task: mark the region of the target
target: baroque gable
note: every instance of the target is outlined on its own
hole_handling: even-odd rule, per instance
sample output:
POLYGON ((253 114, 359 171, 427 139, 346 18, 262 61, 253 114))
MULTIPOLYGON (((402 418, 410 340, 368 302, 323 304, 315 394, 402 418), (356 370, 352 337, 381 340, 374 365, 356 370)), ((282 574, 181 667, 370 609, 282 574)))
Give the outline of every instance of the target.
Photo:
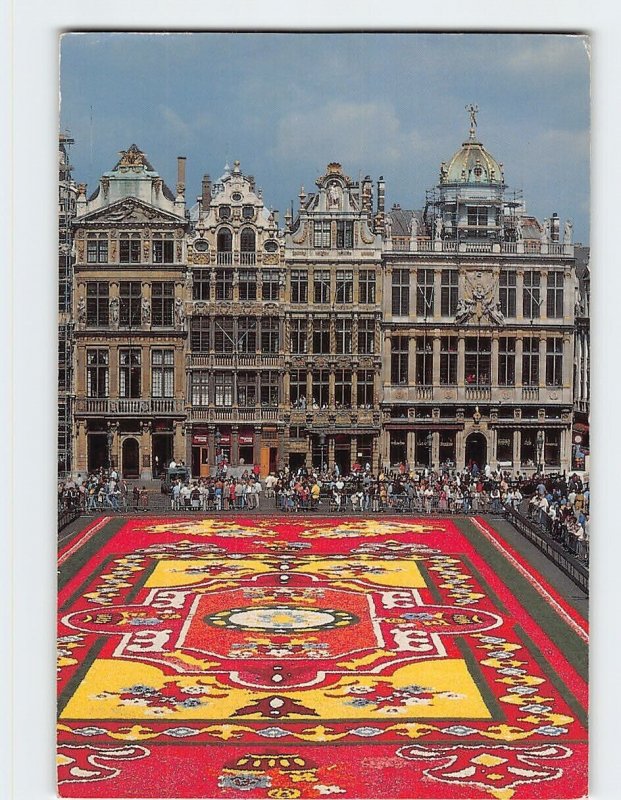
POLYGON ((142 224, 146 223, 155 224, 184 224, 185 221, 174 215, 163 211, 135 198, 129 197, 98 210, 88 213, 79 219, 80 224, 88 223, 105 224, 142 224))

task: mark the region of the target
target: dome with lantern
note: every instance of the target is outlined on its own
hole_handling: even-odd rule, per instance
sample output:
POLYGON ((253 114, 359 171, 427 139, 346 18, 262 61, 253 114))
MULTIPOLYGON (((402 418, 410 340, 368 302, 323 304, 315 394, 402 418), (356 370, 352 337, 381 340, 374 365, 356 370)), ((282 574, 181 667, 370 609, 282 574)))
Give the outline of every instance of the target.
POLYGON ((476 115, 479 109, 474 105, 466 108, 470 114, 471 125, 470 123, 469 139, 463 143, 461 147, 448 162, 443 162, 440 171, 440 184, 491 184, 500 186, 504 185, 504 179, 503 164, 499 162, 489 153, 478 139, 476 115))

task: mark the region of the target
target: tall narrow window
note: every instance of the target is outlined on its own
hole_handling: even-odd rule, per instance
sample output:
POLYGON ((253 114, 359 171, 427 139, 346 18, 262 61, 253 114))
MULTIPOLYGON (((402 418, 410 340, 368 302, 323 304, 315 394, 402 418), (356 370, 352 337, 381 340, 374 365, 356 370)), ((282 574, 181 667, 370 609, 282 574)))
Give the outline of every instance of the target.
POLYGON ((562 372, 563 360, 563 340, 559 337, 547 338, 546 345, 546 385, 556 387, 562 386, 563 380, 562 372))
POLYGON ((330 352, 330 323, 328 319, 313 319, 313 353, 318 354, 326 354, 330 352))
POLYGON ((308 273, 304 270, 291 270, 290 283, 291 302, 294 303, 306 304, 308 301, 308 273))
POLYGON ((234 336, 234 329, 233 318, 220 316, 215 318, 214 323, 214 349, 215 353, 223 354, 234 353, 236 346, 236 342, 234 336))
POLYGON ((254 270, 240 269, 238 275, 239 299, 243 301, 256 300, 257 296, 256 273, 254 270))
POLYGON ((280 285, 279 274, 277 270, 263 270, 262 275, 262 300, 267 301, 277 301, 279 298, 279 289, 280 285))
POLYGON ((351 249, 353 246, 353 221, 337 221, 336 244, 337 249, 351 249))
POLYGON ((364 269, 359 271, 359 303, 364 304, 374 304, 376 301, 376 275, 375 270, 370 270, 364 269))
POLYGON ((551 318, 562 318, 564 310, 564 276, 562 272, 558 271, 552 271, 548 273, 547 288, 547 316, 551 318))
POLYGON ((524 386, 539 386, 539 338, 525 337, 523 341, 522 374, 522 382, 524 386))
POLYGON ((499 280, 499 295, 500 309, 505 318, 514 318, 516 315, 516 275, 515 271, 509 270, 501 270, 499 280))
POLYGON ((108 260, 108 239, 107 234, 90 234, 87 239, 87 263, 106 263, 108 260))
POLYGON ((252 228, 246 227, 241 231, 240 240, 240 262, 242 266, 249 265, 254 265, 256 262, 256 252, 255 233, 252 228))
POLYGON ((151 367, 152 383, 152 397, 157 398, 170 398, 174 396, 174 350, 170 349, 154 349, 152 352, 152 363, 151 367))
POLYGON ((289 397, 291 405, 295 408, 306 408, 307 377, 307 372, 304 370, 291 370, 289 384, 289 397))
POLYGON ((456 314, 458 301, 458 270, 454 269, 442 270, 441 277, 441 315, 444 317, 452 317, 456 314))
POLYGON ((254 407, 257 403, 257 372, 239 372, 237 375, 237 402, 240 407, 254 407))
POLYGON ((417 306, 416 310, 417 316, 426 318, 433 316, 434 306, 434 270, 430 269, 419 269, 417 272, 417 306))
POLYGON ((215 395, 215 405, 220 407, 225 406, 231 406, 233 397, 233 373, 216 372, 214 377, 215 395))
POLYGON ((109 286, 107 282, 88 282, 86 288, 86 324, 90 327, 101 327, 109 325, 109 286))
POLYGON ((320 408, 327 408, 329 403, 329 382, 330 370, 314 370, 312 373, 312 390, 313 404, 320 408))
POLYGON ((352 320, 347 318, 338 318, 335 323, 336 343, 336 354, 351 354, 352 350, 352 320))
POLYGON ((314 229, 313 244, 314 248, 323 249, 331 248, 331 225, 330 221, 314 221, 314 229))
POLYGON ((353 303, 353 271, 349 270, 337 270, 336 275, 336 291, 335 298, 337 303, 353 303))
POLYGON ((119 350, 119 396, 122 398, 137 398, 141 397, 141 352, 140 348, 128 348, 119 350))
POLYGON ((290 325, 291 347, 291 352, 294 354, 303 354, 307 352, 307 344, 308 340, 307 327, 307 322, 306 318, 293 318, 290 325))
POLYGON ((491 374, 491 339, 488 337, 467 337, 465 341, 465 378, 466 384, 471 385, 486 386, 490 384, 491 374))
POLYGON ((233 296, 233 275, 231 271, 226 269, 217 269, 215 274, 216 280, 216 300, 231 300, 233 296))
POLYGON ((140 249, 141 243, 139 234, 121 234, 119 241, 119 263, 140 263, 141 259, 141 254, 140 249))
POLYGON ((526 270, 524 274, 523 303, 523 317, 532 319, 540 317, 540 307, 541 303, 540 292, 540 272, 533 270, 526 270))
POLYGON ((486 228, 488 224, 488 208, 481 206, 470 206, 468 209, 468 228, 472 230, 470 232, 476 235, 477 231, 471 229, 486 228))
POLYGON ((257 319, 254 317, 244 316, 237 319, 237 352, 247 354, 255 354, 257 342, 257 319))
POLYGON ((443 385, 457 385, 457 344, 458 340, 456 336, 446 336, 441 338, 440 343, 440 383, 443 385))
POLYGON ((109 396, 109 353, 107 349, 97 348, 99 349, 88 349, 86 353, 86 361, 87 365, 86 378, 86 388, 88 397, 101 398, 109 396))
POLYGON ((192 316, 190 323, 190 347, 191 351, 201 353, 207 353, 210 349, 210 321, 209 317, 203 316, 192 316))
POLYGON ((174 291, 174 282, 154 282, 152 285, 152 323, 153 327, 171 327, 173 323, 174 291))
POLYGON ((330 302, 330 270, 315 270, 313 276, 314 302, 318 304, 326 304, 330 302))
POLYGON ((174 242, 171 233, 164 236, 154 237, 153 240, 152 247, 153 263, 157 263, 170 264, 174 263, 174 242))
POLYGON ((210 279, 211 273, 209 269, 199 268, 194 268, 192 272, 193 279, 192 294, 194 300, 199 300, 208 301, 210 298, 210 279))
POLYGON ((359 370, 357 373, 357 403, 360 408, 372 408, 374 403, 374 374, 373 370, 359 370))
POLYGON ((119 312, 119 322, 122 327, 136 327, 140 325, 141 319, 140 315, 141 297, 141 285, 139 281, 133 282, 122 281, 119 285, 119 297, 120 301, 119 312))
POLYGON ((342 407, 346 408, 351 407, 351 397, 352 375, 350 370, 337 369, 335 372, 335 403, 337 408, 342 407))
POLYGON ((223 265, 232 265, 232 234, 230 229, 225 227, 219 230, 217 236, 217 263, 223 265))
POLYGON ((362 355, 369 355, 375 352, 375 319, 369 319, 361 318, 358 322, 358 353, 362 355))
POLYGON ((407 269, 395 269, 392 273, 392 314, 396 316, 407 316, 409 313, 409 299, 410 271, 407 269))
POLYGON ((500 337, 499 342, 498 383, 502 386, 515 386, 515 339, 512 337, 500 337))
POLYGON ((391 340, 391 384, 402 385, 408 383, 408 337, 404 336, 393 336, 391 340))
POLYGON ((206 370, 196 370, 191 372, 191 398, 193 406, 209 406, 209 372, 206 370))
POLYGON ((261 320, 261 349, 263 353, 272 354, 278 353, 280 345, 279 324, 279 319, 275 317, 263 317, 261 320))
POLYGON ((266 406, 273 407, 279 405, 279 389, 280 377, 278 372, 272 371, 263 371, 260 376, 260 398, 262 406, 266 406))
POLYGON ((420 386, 427 386, 432 385, 433 379, 433 356, 432 343, 430 339, 424 336, 419 336, 416 340, 416 383, 420 386))

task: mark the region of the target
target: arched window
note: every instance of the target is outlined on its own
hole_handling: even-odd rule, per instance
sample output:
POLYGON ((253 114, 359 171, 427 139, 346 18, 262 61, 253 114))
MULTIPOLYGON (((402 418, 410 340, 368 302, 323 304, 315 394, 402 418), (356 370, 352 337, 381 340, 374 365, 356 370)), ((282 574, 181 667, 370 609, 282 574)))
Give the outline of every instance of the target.
POLYGON ((253 229, 247 227, 242 230, 240 238, 241 264, 245 265, 256 264, 256 246, 255 233, 253 229))
POLYGON ((217 260, 219 264, 232 264, 232 234, 229 228, 221 228, 217 235, 217 260))

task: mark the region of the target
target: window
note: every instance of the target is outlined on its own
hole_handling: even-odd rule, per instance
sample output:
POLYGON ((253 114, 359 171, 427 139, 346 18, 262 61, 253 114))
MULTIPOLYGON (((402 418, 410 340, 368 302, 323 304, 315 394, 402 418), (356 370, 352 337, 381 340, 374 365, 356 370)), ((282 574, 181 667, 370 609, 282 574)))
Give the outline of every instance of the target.
POLYGON ((156 349, 152 351, 152 365, 151 369, 152 381, 152 390, 151 395, 155 398, 170 398, 174 396, 174 350, 170 349, 156 349))
POLYGON ((243 219, 249 220, 253 219, 254 215, 254 207, 250 205, 244 205, 242 209, 242 215, 243 219))
POLYGON ((481 206, 470 206, 468 209, 468 227, 487 227, 488 223, 488 208, 481 206))
POLYGON ((326 354, 330 352, 330 324, 328 319, 313 319, 313 353, 318 354, 326 354))
POLYGON ((308 273, 304 270, 292 270, 291 275, 291 303, 301 303, 306 304, 308 301, 308 273))
MULTIPOLYGON (((221 228, 218 232, 216 241, 217 243, 217 264, 232 265, 232 234, 229 228, 221 228)), ((219 212, 222 212, 222 207, 219 212)))
POLYGON ((562 372, 563 360, 563 340, 559 337, 547 338, 546 345, 546 385, 551 386, 558 387, 562 386, 563 380, 562 372))
POLYGON ((359 275, 359 303, 364 304, 374 304, 376 301, 376 275, 374 270, 360 270, 359 275))
POLYGON ((169 234, 164 237, 154 237, 152 247, 153 263, 157 263, 172 264, 174 261, 174 242, 171 234, 169 234))
POLYGON ((467 385, 484 386, 490 385, 491 365, 491 339, 488 337, 467 337, 465 341, 465 380, 467 385))
POLYGON ((210 298, 210 277, 211 273, 209 269, 194 268, 192 273, 193 275, 193 300, 199 300, 208 301, 210 298))
POLYGON ((198 370, 191 373, 191 398, 193 406, 209 406, 209 372, 205 370, 198 370))
POLYGON ((216 372, 214 378, 215 396, 214 401, 216 406, 232 406, 233 386, 233 374, 231 373, 216 372))
POLYGON ((329 403, 329 370, 314 370, 312 373, 312 392, 313 404, 321 408, 327 408, 329 403))
POLYGON ((257 297, 256 274, 253 270, 240 269, 238 275, 239 297, 240 300, 256 300, 257 297))
POLYGON ((524 272, 523 303, 523 316, 530 319, 539 318, 541 301, 540 296, 540 275, 539 271, 529 270, 524 272))
POLYGON ((408 337, 402 336, 393 336, 391 342, 391 384, 408 384, 408 337))
POLYGON ((458 342, 457 337, 452 336, 441 337, 440 344, 440 385, 457 385, 457 360, 458 342))
POLYGON ((278 243, 271 239, 266 241, 263 246, 265 251, 269 253, 276 253, 278 250, 278 243))
POLYGON ((337 369, 335 372, 335 403, 337 408, 342 407, 346 408, 351 407, 351 396, 352 374, 350 370, 345 370, 337 369))
POLYGON ((357 405, 362 408, 372 408, 374 401, 374 374, 373 370, 359 370, 357 373, 357 405))
POLYGON ((307 352, 307 322, 306 318, 292 318, 290 328, 291 342, 290 344, 292 353, 297 354, 302 354, 307 352))
POLYGON ((433 384, 433 352, 431 339, 423 336, 416 339, 416 384, 423 386, 428 386, 433 384))
POLYGON ((339 318, 335 323, 335 330, 336 338, 335 342, 336 348, 336 353, 341 354, 351 354, 352 350, 352 320, 339 318))
POLYGON ((231 300, 233 295, 233 276, 231 270, 220 269, 216 269, 216 300, 231 300))
POLYGON ((121 326, 126 327, 135 327, 140 325, 141 319, 140 313, 141 299, 141 286, 140 282, 128 282, 122 281, 119 285, 120 304, 119 309, 119 321, 121 326))
POLYGON ((289 397, 291 405, 295 408, 306 408, 307 372, 304 370, 291 370, 290 374, 289 389, 289 397))
POLYGON ((336 293, 335 298, 337 303, 353 303, 353 272, 349 270, 337 270, 336 275, 336 293))
POLYGON ((515 386, 515 339, 511 337, 499 337, 498 384, 502 386, 515 386))
POLYGON ((314 248, 319 248, 321 249, 330 248, 331 244, 331 225, 330 221, 314 221, 314 235, 313 244, 314 248))
POLYGON ((191 351, 205 353, 209 352, 210 348, 210 321, 209 317, 203 316, 192 316, 190 323, 190 347, 191 351))
POLYGON ((327 270, 315 270, 313 277, 314 285, 314 302, 320 304, 326 304, 330 302, 330 272, 327 270))
POLYGON ((267 301, 277 301, 279 298, 279 289, 280 285, 279 274, 277 270, 263 270, 262 275, 262 300, 267 301))
POLYGON ((353 221, 337 221, 336 244, 337 249, 351 249, 353 246, 353 221))
POLYGON ((252 228, 245 228, 241 231, 240 238, 240 262, 242 266, 247 265, 254 265, 256 262, 256 246, 255 233, 252 228))
POLYGON ((548 272, 547 289, 547 316, 551 318, 562 318, 564 310, 564 276, 562 272, 558 271, 548 272))
POLYGON ((417 304, 416 312, 418 316, 423 317, 433 316, 434 296, 434 271, 431 269, 420 269, 417 273, 417 304))
POLYGON ((87 239, 87 263, 106 263, 108 260, 108 239, 106 234, 100 234, 99 236, 95 235, 89 235, 87 239))
POLYGON ((237 352, 247 354, 255 354, 257 341, 257 319, 254 317, 244 316, 237 319, 237 352))
POLYGON ((239 372, 237 376, 237 402, 240 407, 254 407, 257 403, 257 372, 239 372))
POLYGON ((375 350, 375 321, 372 319, 367 319, 363 318, 358 320, 358 354, 373 354, 375 350))
POLYGON ((86 388, 88 397, 109 397, 109 353, 107 349, 88 349, 86 353, 86 361, 87 365, 86 378, 86 388))
POLYGON ((219 219, 223 220, 230 219, 231 215, 231 210, 230 206, 224 205, 219 207, 218 212, 219 219))
POLYGON ((173 326, 174 287, 174 282, 154 282, 152 285, 152 323, 153 327, 169 327, 173 326))
POLYGON ((407 316, 409 313, 409 296, 410 274, 409 270, 405 269, 395 269, 392 274, 392 314, 398 316, 407 316))
POLYGON ((139 234, 131 234, 131 238, 129 234, 121 234, 119 242, 119 259, 120 263, 140 263, 140 247, 141 243, 139 234))
POLYGON ((441 277, 441 315, 444 317, 454 317, 457 311, 458 297, 458 270, 454 269, 442 270, 441 277))
POLYGON ((141 352, 140 348, 128 348, 119 350, 119 397, 124 398, 139 398, 141 395, 141 352))
POLYGON ((264 317, 261 321, 261 349, 263 353, 269 353, 274 354, 278 353, 280 344, 279 337, 279 319, 275 317, 264 317))
POLYGON ((109 286, 107 282, 88 282, 86 289, 86 324, 90 327, 100 327, 109 325, 109 286))
POLYGON ((499 280, 499 295, 500 309, 504 317, 512 318, 516 316, 516 272, 508 270, 501 270, 499 280))
POLYGON ((279 405, 279 385, 280 377, 278 372, 272 371, 263 371, 260 376, 260 393, 261 405, 273 407, 279 405))
POLYGON ((214 351, 219 354, 232 353, 235 351, 234 329, 233 318, 220 316, 215 318, 214 323, 214 351))
POLYGON ((522 374, 522 382, 524 386, 539 386, 539 338, 525 337, 523 341, 522 374))

